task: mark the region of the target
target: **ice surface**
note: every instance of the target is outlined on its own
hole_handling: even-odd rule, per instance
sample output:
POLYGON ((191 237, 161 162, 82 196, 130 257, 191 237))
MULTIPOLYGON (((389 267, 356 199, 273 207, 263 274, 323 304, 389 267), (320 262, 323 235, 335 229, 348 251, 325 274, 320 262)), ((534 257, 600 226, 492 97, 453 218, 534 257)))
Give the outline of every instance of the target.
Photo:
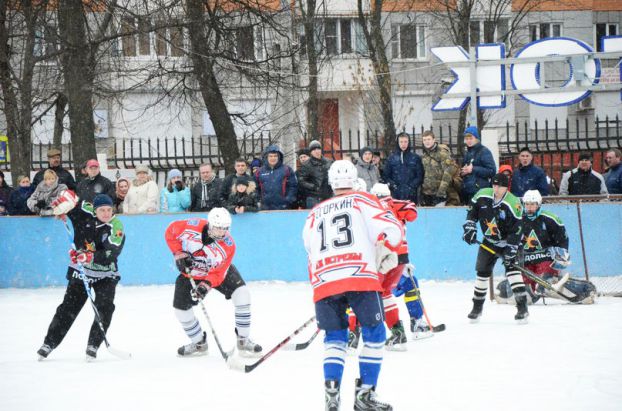
MULTIPOLYGON (((74 410, 105 411, 140 410, 154 411, 191 410, 323 410, 322 344, 320 337, 305 351, 280 351, 248 375, 228 370, 211 339, 209 357, 181 358, 176 356, 177 347, 188 342, 172 310, 173 286, 125 287, 117 288, 116 310, 108 337, 114 347, 132 352, 133 359, 125 361, 113 357, 102 347, 95 363, 85 363, 84 358, 88 329, 93 316, 87 304, 63 343, 42 362, 36 361, 36 351, 42 343, 49 322, 64 293, 64 288, 0 290, 0 410, 74 410)), ((515 308, 487 301, 480 324, 470 324, 466 317, 471 307, 472 283, 431 281, 422 283, 423 297, 432 321, 447 324, 447 330, 431 338, 408 343, 408 352, 386 352, 378 390, 380 396, 397 410, 622 410, 622 298, 603 297, 593 306, 574 306, 554 302, 550 305, 530 307, 530 323, 518 326, 513 319, 515 308)), ((253 306, 253 338, 267 350, 313 315, 310 286, 302 283, 250 282, 253 306)), ((206 299, 207 308, 226 350, 234 344, 232 303, 213 290, 206 299)), ((358 374, 357 357, 348 356, 342 389, 342 410, 352 409, 353 381, 358 374)), ((310 327, 296 341, 304 341, 314 330, 310 327)), ((206 326, 202 312, 196 308, 197 318, 206 326)), ((400 301, 403 318, 407 315, 400 301)))

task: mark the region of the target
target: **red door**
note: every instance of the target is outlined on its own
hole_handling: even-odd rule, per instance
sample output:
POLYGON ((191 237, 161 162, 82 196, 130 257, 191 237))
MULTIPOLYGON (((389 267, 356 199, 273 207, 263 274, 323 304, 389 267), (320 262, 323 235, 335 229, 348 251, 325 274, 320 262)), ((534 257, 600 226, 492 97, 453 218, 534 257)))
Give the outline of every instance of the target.
POLYGON ((322 144, 325 157, 326 156, 335 159, 341 159, 339 128, 339 106, 338 99, 324 99, 319 101, 319 110, 318 129, 322 136, 322 144))

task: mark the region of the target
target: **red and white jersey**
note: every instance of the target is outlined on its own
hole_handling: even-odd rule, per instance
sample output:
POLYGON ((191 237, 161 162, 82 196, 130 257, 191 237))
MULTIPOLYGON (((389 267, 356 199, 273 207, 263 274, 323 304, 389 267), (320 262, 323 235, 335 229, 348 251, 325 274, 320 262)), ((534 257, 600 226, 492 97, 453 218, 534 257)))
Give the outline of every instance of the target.
MULTIPOLYGON (((232 237, 228 234, 221 240, 215 241, 208 245, 204 245, 202 239, 203 230, 207 230, 207 219, 194 218, 193 219, 179 220, 172 223, 166 228, 165 239, 170 249, 173 253, 182 252, 186 252, 192 255, 193 263, 193 268, 206 272, 206 275, 192 275, 197 280, 205 280, 209 281, 212 287, 217 287, 223 282, 232 261, 236 248, 232 237)), ((185 272, 181 274, 189 277, 185 272)))
POLYGON ((376 264, 376 243, 383 238, 389 247, 396 248, 400 245, 402 236, 401 223, 380 202, 376 196, 362 192, 350 192, 327 200, 315 206, 308 215, 302 235, 305 248, 308 254, 308 267, 311 285, 314 289, 314 303, 329 296, 351 291, 382 291, 376 264))
MULTIPOLYGON (((381 203, 391 211, 402 224, 403 230, 403 234, 402 243, 397 251, 398 255, 408 257, 408 246, 406 238, 406 222, 412 222, 416 220, 418 214, 416 206, 413 202, 406 200, 396 200, 389 196, 380 199, 381 203)), ((407 260, 402 262, 407 264, 407 260)))

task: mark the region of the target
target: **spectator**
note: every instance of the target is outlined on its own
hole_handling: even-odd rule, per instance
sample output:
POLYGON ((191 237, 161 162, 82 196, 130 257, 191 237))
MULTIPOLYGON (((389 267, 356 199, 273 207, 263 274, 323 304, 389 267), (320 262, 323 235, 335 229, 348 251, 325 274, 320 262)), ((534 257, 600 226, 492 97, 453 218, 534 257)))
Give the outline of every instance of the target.
POLYGON ((547 181, 549 189, 549 194, 552 195, 558 195, 559 191, 559 188, 557 182, 554 178, 550 177, 547 174, 547 181))
POLYGON ((514 172, 512 178, 511 192, 517 197, 521 198, 527 190, 538 190, 543 197, 549 195, 549 188, 547 179, 544 170, 538 167, 533 164, 533 155, 527 146, 520 150, 519 157, 519 165, 514 172))
POLYGON ((78 184, 83 180, 88 178, 87 166, 87 162, 84 162, 79 165, 77 165, 76 170, 76 174, 75 178, 76 180, 76 184, 78 184))
POLYGON ((309 149, 310 157, 308 161, 301 166, 298 176, 298 185, 304 192, 306 196, 305 201, 305 208, 309 209, 321 202, 331 197, 333 193, 328 182, 328 169, 333 162, 322 156, 322 147, 320 141, 314 140, 309 143, 309 149))
MULTIPOLYGON (((297 168, 296 173, 297 181, 300 181, 300 174, 302 165, 306 163, 310 158, 310 154, 308 148, 301 148, 297 153, 298 159, 300 166, 297 168)), ((297 198, 295 208, 300 209, 306 209, 306 198, 307 196, 305 191, 299 183, 297 191, 297 198)))
MULTIPOLYGON (((243 177, 249 177, 248 173, 248 166, 247 161, 241 158, 235 159, 234 169, 235 167, 235 173, 227 176, 225 178, 222 182, 221 189, 221 203, 224 204, 227 200, 232 191, 236 179, 243 177)), ((210 208, 216 207, 215 205, 210 208)))
POLYGON ((122 207, 124 213, 129 214, 154 213, 159 211, 159 192, 157 184, 151 179, 149 168, 145 165, 139 165, 135 167, 136 177, 133 181, 123 202, 122 207))
POLYGON ((395 151, 390 155, 386 162, 383 176, 384 180, 389 186, 393 199, 408 200, 418 204, 418 189, 422 185, 424 177, 424 170, 420 156, 415 153, 411 150, 409 134, 403 132, 397 135, 396 147, 395 151))
POLYGON ((122 204, 126 197, 129 190, 130 186, 129 180, 125 178, 119 178, 116 183, 116 192, 115 190, 116 197, 113 203, 113 211, 115 214, 119 214, 123 213, 122 204))
POLYGON ((199 211, 208 211, 216 207, 220 207, 224 202, 222 189, 223 185, 223 181, 215 175, 211 164, 203 164, 199 167, 200 181, 195 184, 191 191, 191 200, 190 211, 198 212, 199 211))
POLYGON ((461 196, 463 204, 469 204, 471 199, 476 192, 483 188, 491 187, 491 178, 495 175, 496 167, 493 156, 489 149, 481 144, 479 140, 479 133, 477 127, 471 126, 466 129, 464 133, 464 141, 467 147, 467 151, 464 156, 463 163, 460 174, 463 178, 463 184, 461 196))
POLYGON ((81 200, 92 203, 97 194, 106 194, 115 201, 116 196, 115 193, 116 189, 114 184, 107 178, 101 175, 99 162, 95 159, 91 159, 86 162, 87 177, 81 180, 77 187, 77 191, 76 193, 81 200))
POLYGON ((360 157, 356 165, 358 176, 358 178, 365 180, 365 187, 362 187, 364 191, 370 192, 371 188, 380 181, 380 175, 378 167, 372 162, 373 156, 373 151, 368 147, 363 147, 359 153, 360 157))
POLYGON ((62 168, 61 151, 55 148, 48 149, 47 155, 49 164, 47 169, 43 169, 36 173, 31 184, 36 188, 43 179, 45 171, 49 169, 55 172, 59 180, 59 184, 64 184, 71 190, 75 191, 77 186, 73 176, 70 172, 62 168))
POLYGON ((33 193, 27 200, 27 207, 34 213, 43 216, 49 216, 53 215, 52 203, 60 196, 62 192, 68 189, 66 185, 59 183, 59 178, 53 170, 49 169, 44 172, 43 181, 36 187, 33 193))
POLYGON ((236 178, 234 184, 231 189, 231 192, 226 202, 226 209, 232 214, 242 214, 246 212, 254 212, 258 211, 256 193, 255 195, 256 183, 246 176, 241 176, 236 178))
POLYGON ((33 215, 32 211, 28 208, 27 203, 28 198, 32 195, 34 188, 30 183, 29 177, 25 176, 19 176, 17 180, 18 185, 17 188, 12 191, 9 198, 8 209, 8 215, 33 215))
POLYGON ((261 210, 282 210, 292 208, 296 200, 297 186, 298 186, 296 176, 292 169, 283 163, 283 153, 277 145, 271 145, 266 148, 263 157, 263 165, 255 172, 254 177, 256 181, 259 194, 260 204, 261 210))
POLYGON ((0 216, 7 215, 8 211, 9 200, 12 190, 10 186, 7 183, 4 177, 4 173, 0 170, 0 216))
POLYGON ((372 159, 372 163, 378 168, 380 176, 380 182, 384 182, 383 177, 382 179, 384 168, 384 159, 383 159, 380 151, 376 150, 373 153, 372 159))
POLYGON ((560 195, 595 195, 608 193, 604 178, 601 174, 592 170, 592 158, 590 153, 580 153, 578 167, 563 174, 560 189, 560 195))
POLYGON ((302 165, 307 162, 310 158, 310 153, 308 149, 306 148, 301 148, 297 153, 299 163, 302 165))
POLYGON ((609 168, 607 172, 604 176, 607 188, 609 194, 622 194, 622 168, 621 164, 622 160, 622 152, 618 149, 613 149, 607 150, 605 160, 609 168))
POLYGON ((504 174, 508 177, 508 189, 511 193, 512 182, 513 170, 511 165, 510 165, 505 164, 500 166, 498 172, 504 174))
POLYGON ((255 158, 251 161, 250 168, 251 166, 251 174, 254 176, 257 170, 262 167, 263 163, 262 163, 261 159, 255 158))
MULTIPOLYGON (((167 179, 167 184, 161 191, 160 201, 161 207, 161 212, 182 212, 187 211, 191 204, 191 193, 189 188, 185 186, 181 171, 177 169, 173 169, 168 172, 167 179)), ((220 191, 218 186, 218 189, 214 191, 214 195, 218 198, 220 191)))
POLYGON ((425 206, 431 206, 460 205, 459 190, 457 187, 461 184, 461 180, 458 174, 459 168, 457 164, 452 158, 449 148, 443 144, 438 144, 435 140, 435 136, 432 131, 428 130, 422 133, 423 149, 422 163, 424 168, 424 176, 422 190, 423 197, 421 202, 425 206))

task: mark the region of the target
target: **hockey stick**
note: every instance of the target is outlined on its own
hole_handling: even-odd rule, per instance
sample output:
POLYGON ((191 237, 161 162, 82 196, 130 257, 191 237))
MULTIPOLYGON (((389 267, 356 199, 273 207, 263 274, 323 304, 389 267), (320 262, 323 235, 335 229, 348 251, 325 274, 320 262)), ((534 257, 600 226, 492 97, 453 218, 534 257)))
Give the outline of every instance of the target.
MULTIPOLYGON (((577 303, 559 291, 564 287, 565 281, 559 281, 557 284, 553 285, 548 282, 531 271, 517 264, 514 264, 511 266, 519 271, 528 278, 550 291, 557 295, 562 299, 575 304, 577 303)), ((499 255, 496 251, 479 241, 477 241, 480 247, 494 255, 499 255)))
POLYGON ((424 316, 429 327, 431 331, 435 333, 444 331, 446 329, 446 325, 443 323, 436 326, 433 326, 429 318, 421 297, 419 288, 417 286, 411 273, 410 273, 407 268, 406 272, 412 283, 413 287, 416 291, 417 296, 421 305, 424 316))
MULTIPOLYGON (((94 302, 95 298, 92 290, 89 284, 82 264, 78 262, 77 264, 79 273, 79 277, 82 281, 95 315, 95 319, 102 333, 107 350, 113 355, 121 359, 125 359, 126 360, 131 358, 131 353, 119 350, 111 346, 107 338, 106 334, 100 314, 94 302)), ((72 232, 65 218, 63 222, 70 242, 73 250, 77 251, 72 232)))
MULTIPOLYGON (((224 351, 220 342, 219 338, 218 338, 212 323, 202 299, 199 299, 199 304, 208 323, 211 333, 213 337, 224 360, 229 364, 231 361, 234 349, 228 352, 224 351)), ((190 281, 194 292, 196 292, 197 286, 195 281, 192 276, 188 275, 190 281)))
POLYGON ((255 362, 251 364, 245 365, 244 364, 231 362, 229 364, 231 368, 246 373, 248 373, 252 371, 258 366, 270 357, 277 351, 281 348, 285 346, 291 339, 302 331, 302 330, 315 321, 316 317, 313 316, 299 327, 292 333, 280 342, 273 348, 261 357, 255 362))
POLYGON ((320 331, 319 327, 308 340, 302 343, 294 344, 289 344, 285 345, 284 349, 288 351, 297 351, 306 349, 314 340, 316 338, 320 331))

